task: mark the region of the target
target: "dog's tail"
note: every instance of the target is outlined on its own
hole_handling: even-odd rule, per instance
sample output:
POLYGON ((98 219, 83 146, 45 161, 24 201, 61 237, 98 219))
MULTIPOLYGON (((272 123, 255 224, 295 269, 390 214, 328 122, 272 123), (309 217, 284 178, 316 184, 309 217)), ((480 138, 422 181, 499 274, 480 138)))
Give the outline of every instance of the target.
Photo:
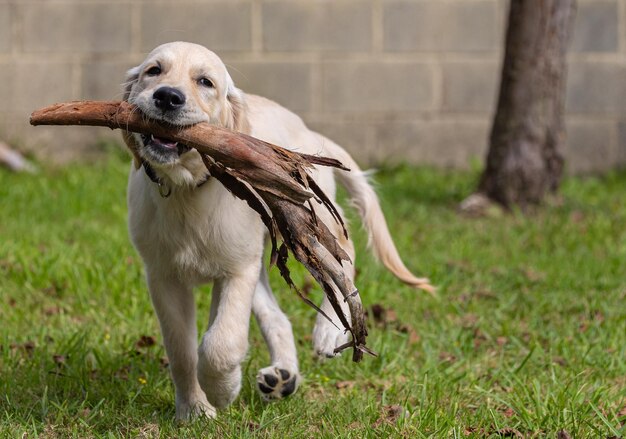
POLYGON ((331 142, 327 142, 326 147, 332 157, 342 162, 350 171, 334 170, 337 179, 347 191, 362 220, 368 235, 368 244, 379 261, 393 274, 404 283, 415 288, 420 288, 432 294, 436 293, 435 289, 427 278, 418 278, 407 269, 400 257, 392 239, 375 191, 368 182, 366 175, 347 152, 337 145, 331 142))

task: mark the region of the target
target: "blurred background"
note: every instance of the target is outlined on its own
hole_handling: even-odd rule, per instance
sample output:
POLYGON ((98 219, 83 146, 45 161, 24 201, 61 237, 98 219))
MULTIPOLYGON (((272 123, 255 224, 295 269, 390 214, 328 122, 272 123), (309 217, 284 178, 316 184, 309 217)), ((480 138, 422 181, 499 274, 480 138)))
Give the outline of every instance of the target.
MULTIPOLYGON (((484 156, 498 91, 508 4, 506 0, 200 0, 196 1, 88 0, 0 0, 0 138, 22 151, 53 162, 92 159, 101 151, 103 139, 120 139, 119 133, 99 128, 29 127, 27 118, 33 109, 56 102, 83 99, 120 99, 125 70, 139 63, 156 44, 177 40, 193 41, 213 50, 225 60, 236 83, 242 90, 270 97, 301 115, 310 126, 345 146, 364 165, 405 162, 463 169, 484 156)), ((569 141, 565 154, 567 171, 575 174, 599 172, 626 165, 626 0, 580 0, 569 57, 566 116, 569 141)))

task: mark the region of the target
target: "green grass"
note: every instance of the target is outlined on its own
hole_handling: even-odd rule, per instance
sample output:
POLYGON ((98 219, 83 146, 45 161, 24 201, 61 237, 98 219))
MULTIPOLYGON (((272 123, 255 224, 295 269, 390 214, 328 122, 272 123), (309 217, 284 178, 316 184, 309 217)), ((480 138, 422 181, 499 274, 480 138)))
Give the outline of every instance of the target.
MULTIPOLYGON (((294 326, 305 383, 296 395, 282 402, 265 405, 254 391, 255 372, 268 364, 268 355, 257 327, 253 325, 242 395, 214 421, 201 420, 181 425, 174 422, 173 394, 157 324, 144 284, 141 263, 127 239, 125 193, 128 159, 116 153, 97 164, 45 170, 37 176, 0 173, 0 437, 149 437, 459 437, 501 437, 518 432, 525 437, 553 437, 563 429, 573 438, 625 436, 626 430, 626 174, 613 174, 603 178, 567 179, 562 189, 562 202, 532 214, 470 219, 459 216, 454 209, 475 185, 476 174, 403 167, 378 173, 378 190, 393 234, 407 265, 439 286, 438 299, 400 285, 367 255, 356 217, 351 216, 359 257, 359 285, 365 305, 379 304, 387 309, 386 322, 370 322, 369 344, 379 355, 354 365, 348 355, 322 364, 312 360, 310 335, 315 315, 273 272, 271 284, 294 326), (410 416, 395 420, 386 407, 400 405, 410 416), (157 337, 155 346, 137 347, 143 335, 157 337)), ((210 286, 197 291, 201 329, 206 323, 210 298, 210 286)), ((294 265, 296 282, 307 282, 304 270, 294 265)))

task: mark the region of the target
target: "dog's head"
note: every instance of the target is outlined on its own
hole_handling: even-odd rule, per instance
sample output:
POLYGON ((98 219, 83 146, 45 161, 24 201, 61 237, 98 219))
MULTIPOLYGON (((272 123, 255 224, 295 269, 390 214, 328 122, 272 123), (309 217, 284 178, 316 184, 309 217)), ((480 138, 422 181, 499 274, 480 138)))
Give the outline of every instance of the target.
MULTIPOLYGON (((201 122, 205 122, 242 132, 248 132, 245 98, 243 92, 236 88, 224 64, 217 55, 200 45, 182 42, 175 42, 162 45, 154 49, 140 65, 129 70, 126 78, 124 99, 138 106, 140 110, 150 118, 166 122, 174 126, 187 126, 201 122)), ((131 134, 124 137, 139 160, 145 160, 156 170, 171 181, 173 185, 193 185, 203 178, 206 171, 198 153, 184 145, 166 139, 148 135, 131 134)))

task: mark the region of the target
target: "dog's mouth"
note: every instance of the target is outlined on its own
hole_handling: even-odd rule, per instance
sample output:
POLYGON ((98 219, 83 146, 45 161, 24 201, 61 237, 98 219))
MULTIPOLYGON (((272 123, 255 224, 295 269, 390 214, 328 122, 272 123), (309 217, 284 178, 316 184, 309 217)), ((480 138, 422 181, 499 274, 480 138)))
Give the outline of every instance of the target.
POLYGON ((179 142, 164 138, 155 136, 151 134, 142 134, 141 137, 144 146, 162 154, 172 154, 176 153, 179 156, 191 150, 192 149, 188 146, 179 142))

